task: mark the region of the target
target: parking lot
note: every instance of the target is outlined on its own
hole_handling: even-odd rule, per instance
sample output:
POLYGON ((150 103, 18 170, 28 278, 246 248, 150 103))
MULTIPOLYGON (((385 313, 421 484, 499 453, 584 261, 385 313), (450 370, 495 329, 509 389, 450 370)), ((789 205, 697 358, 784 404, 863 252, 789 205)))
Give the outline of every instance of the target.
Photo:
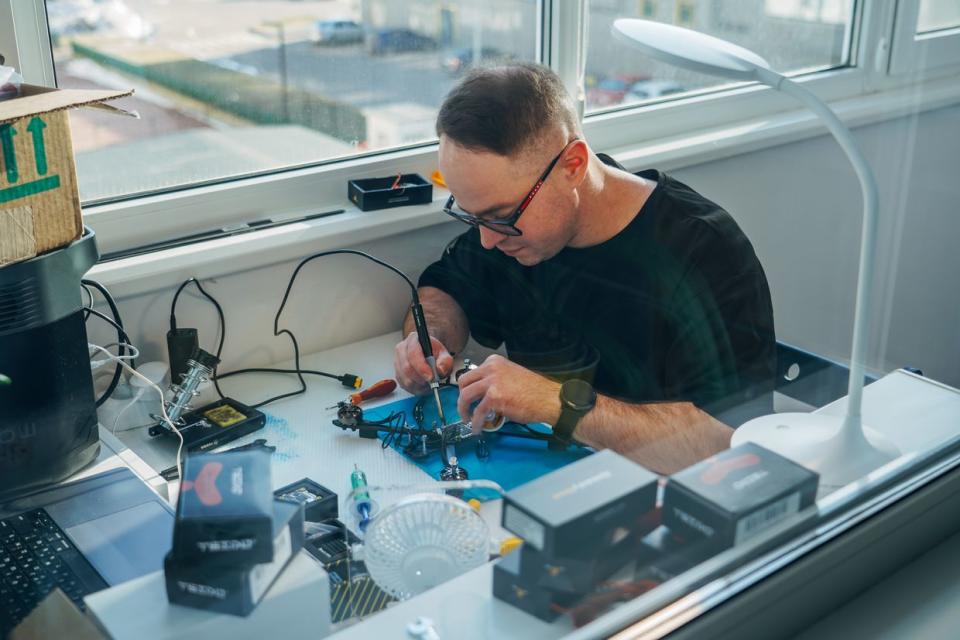
MULTIPOLYGON (((362 45, 318 46, 308 41, 300 41, 286 46, 287 81, 291 87, 303 88, 361 108, 399 102, 412 102, 434 107, 438 106, 455 79, 440 68, 440 51, 414 52, 373 56, 367 53, 362 45)), ((271 75, 280 81, 280 53, 278 48, 251 51, 230 56, 231 60, 259 73, 271 75)))

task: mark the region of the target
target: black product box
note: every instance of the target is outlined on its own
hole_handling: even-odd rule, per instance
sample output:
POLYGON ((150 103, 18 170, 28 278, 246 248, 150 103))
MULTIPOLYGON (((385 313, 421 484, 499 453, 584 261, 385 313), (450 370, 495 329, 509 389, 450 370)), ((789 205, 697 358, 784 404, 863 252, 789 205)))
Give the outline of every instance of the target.
POLYGON ((338 518, 338 495, 332 491, 308 478, 304 478, 296 482, 292 483, 274 491, 274 496, 278 499, 287 500, 303 504, 305 508, 305 519, 310 522, 321 522, 338 518))
POLYGON ((655 506, 658 476, 611 450, 604 450, 581 459, 504 494, 502 526, 523 539, 527 545, 549 558, 582 557, 585 546, 598 550, 609 547, 625 533, 632 534, 640 529, 655 506))
POLYGON ((355 179, 348 182, 348 198, 363 211, 367 211, 416 204, 425 204, 432 201, 432 184, 418 174, 401 174, 403 175, 380 178, 355 179))
POLYGON ((244 617, 250 614, 293 556, 301 550, 304 540, 304 513, 302 505, 278 500, 273 503, 274 519, 277 524, 278 534, 273 538, 271 553, 273 561, 250 565, 237 564, 229 565, 201 563, 179 560, 172 552, 167 554, 164 563, 165 580, 168 599, 171 603, 244 617))
POLYGON ((576 603, 578 596, 567 593, 558 593, 542 587, 521 572, 521 563, 520 550, 515 550, 495 563, 493 569, 493 596, 547 622, 551 622, 576 603))
POLYGON ((675 532, 686 537, 699 536, 709 539, 718 550, 740 543, 812 504, 815 500, 819 478, 818 474, 754 443, 746 443, 716 455, 675 474, 668 479, 664 492, 663 523, 675 532))
POLYGON ((216 562, 233 565, 247 565, 269 562, 273 559, 273 541, 276 534, 270 467, 270 452, 260 449, 188 456, 183 464, 184 479, 180 485, 172 551, 177 561, 216 562))
POLYGON ((594 591, 597 585, 633 561, 638 553, 640 537, 638 533, 626 535, 609 545, 596 548, 588 546, 572 557, 548 557, 525 544, 511 554, 520 557, 520 574, 539 587, 553 591, 573 594, 586 595, 594 591))
POLYGON ((320 529, 306 527, 304 549, 322 563, 326 569, 331 564, 337 563, 348 558, 352 546, 361 542, 359 538, 350 531, 343 523, 336 519, 331 519, 318 524, 325 525, 320 529))
POLYGON ((641 539, 636 559, 635 576, 637 581, 648 580, 658 584, 668 581, 713 556, 716 552, 710 541, 698 535, 692 538, 683 537, 664 526, 659 526, 641 539))

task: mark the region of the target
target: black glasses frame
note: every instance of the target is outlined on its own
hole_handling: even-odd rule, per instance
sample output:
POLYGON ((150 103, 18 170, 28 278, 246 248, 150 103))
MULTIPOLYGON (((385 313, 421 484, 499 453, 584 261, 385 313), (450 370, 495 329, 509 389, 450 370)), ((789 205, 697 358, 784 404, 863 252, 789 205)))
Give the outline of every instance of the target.
POLYGON ((515 226, 516 223, 528 207, 533 199, 539 191, 557 163, 572 142, 578 140, 575 138, 566 144, 562 150, 556 155, 513 213, 506 218, 491 220, 484 219, 468 213, 455 212, 452 208, 455 202, 455 197, 451 194, 443 208, 444 213, 473 227, 482 226, 504 235, 515 236, 522 236, 522 231, 515 226))

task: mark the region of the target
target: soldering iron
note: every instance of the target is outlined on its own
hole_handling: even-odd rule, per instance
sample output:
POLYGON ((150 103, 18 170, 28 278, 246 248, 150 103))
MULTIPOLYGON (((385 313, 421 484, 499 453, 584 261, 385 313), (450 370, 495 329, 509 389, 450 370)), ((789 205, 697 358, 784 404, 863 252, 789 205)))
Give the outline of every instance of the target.
MULTIPOLYGON (((439 392, 440 378, 438 372, 424 313, 416 286, 408 276, 395 267, 382 260, 361 251, 348 249, 340 249, 317 253, 302 260, 295 269, 289 282, 274 320, 274 335, 287 334, 293 343, 296 363, 299 369, 299 347, 296 340, 290 331, 279 327, 279 319, 286 304, 298 273, 308 262, 321 257, 342 254, 350 254, 359 256, 374 262, 392 271, 404 279, 410 288, 412 297, 411 309, 419 342, 432 372, 432 379, 430 383, 442 425, 446 424, 439 392)), ((301 375, 300 382, 306 388, 301 375)))
POLYGON ((425 316, 416 290, 414 287, 413 299, 411 310, 419 342, 425 358, 431 369, 432 375, 430 385, 436 404, 441 426, 445 426, 446 422, 439 393, 440 377, 437 369, 436 360, 432 348, 431 339, 427 329, 425 316))

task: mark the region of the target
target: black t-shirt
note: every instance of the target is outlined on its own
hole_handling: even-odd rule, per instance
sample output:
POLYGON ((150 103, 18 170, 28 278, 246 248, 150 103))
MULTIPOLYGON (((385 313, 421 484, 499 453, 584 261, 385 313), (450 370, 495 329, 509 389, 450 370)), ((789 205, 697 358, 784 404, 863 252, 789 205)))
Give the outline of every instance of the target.
MULTIPOLYGON (((750 414, 769 412, 769 393, 773 385, 775 343, 772 307, 766 276, 750 242, 727 212, 680 182, 654 169, 637 174, 656 183, 656 188, 628 226, 606 242, 585 248, 566 248, 552 258, 528 268, 497 250, 483 250, 477 229, 471 229, 451 241, 441 258, 422 273, 418 285, 436 287, 450 294, 466 312, 473 339, 494 349, 504 342, 510 358, 530 368, 562 378, 572 375, 591 379, 598 392, 632 402, 689 401, 736 426, 745 416, 728 413, 752 398, 750 414)), ((604 162, 622 168, 607 156, 600 156, 604 162)))

